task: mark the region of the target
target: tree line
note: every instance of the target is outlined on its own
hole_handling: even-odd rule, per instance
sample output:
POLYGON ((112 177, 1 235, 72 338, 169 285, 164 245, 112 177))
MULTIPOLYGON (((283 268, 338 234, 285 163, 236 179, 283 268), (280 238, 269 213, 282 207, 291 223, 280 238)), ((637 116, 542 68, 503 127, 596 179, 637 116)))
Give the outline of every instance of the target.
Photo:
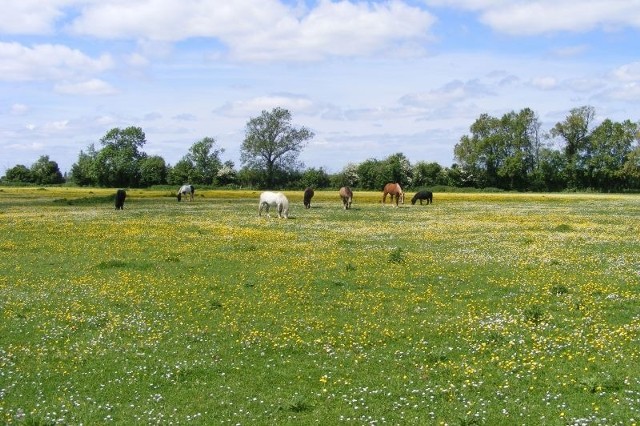
POLYGON ((156 185, 181 185, 185 183, 215 187, 237 187, 299 189, 310 186, 317 189, 349 186, 366 190, 380 190, 387 182, 397 182, 409 189, 440 186, 526 191, 592 190, 597 191, 631 191, 640 189, 640 123, 630 121, 616 122, 606 119, 594 127, 595 109, 589 105, 571 110, 565 119, 544 133, 536 114, 529 108, 495 117, 483 113, 470 127, 470 133, 462 136, 454 148, 454 165, 445 168, 436 162, 418 162, 413 165, 403 153, 396 153, 382 160, 370 159, 358 164, 348 164, 339 173, 329 174, 322 168, 305 168, 298 160, 299 155, 314 134, 310 129, 293 126, 291 112, 282 108, 275 108, 249 120, 245 129, 245 138, 241 146, 241 167, 238 171, 232 161, 222 161, 221 156, 224 152, 215 139, 207 137, 193 143, 184 156, 175 165, 170 165, 160 156, 149 156, 143 150, 147 138, 140 127, 113 128, 99 140, 98 148, 93 144, 81 151, 68 176, 61 175, 57 163, 44 155, 30 167, 18 165, 7 170, 1 181, 7 184, 60 184, 65 182, 81 186, 124 187, 148 187, 156 185))

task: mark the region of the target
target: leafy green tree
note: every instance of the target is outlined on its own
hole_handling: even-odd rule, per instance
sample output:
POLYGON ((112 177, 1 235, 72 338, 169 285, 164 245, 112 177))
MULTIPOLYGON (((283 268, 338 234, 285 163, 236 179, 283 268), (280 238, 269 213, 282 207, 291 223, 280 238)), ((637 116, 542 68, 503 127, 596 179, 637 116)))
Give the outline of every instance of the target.
POLYGON ((344 167, 342 171, 330 177, 330 185, 334 188, 340 188, 344 186, 354 187, 358 187, 360 184, 360 179, 358 173, 357 174, 358 165, 353 163, 349 163, 344 167))
POLYGON ((78 161, 72 165, 71 172, 71 180, 76 184, 80 186, 93 186, 98 185, 98 178, 96 168, 97 166, 96 161, 97 153, 93 144, 90 144, 86 152, 81 150, 79 156, 78 161))
POLYGON ((191 183, 210 185, 214 184, 219 170, 222 166, 220 155, 225 150, 221 148, 215 148, 216 140, 210 137, 206 137, 192 145, 184 159, 192 164, 193 168, 193 173, 190 180, 191 183))
POLYGON ((177 162, 174 166, 169 169, 168 176, 167 180, 169 184, 174 185, 181 185, 194 182, 193 178, 194 179, 196 175, 195 167, 192 161, 185 157, 177 162))
POLYGON ((383 161, 383 174, 382 179, 385 181, 378 187, 381 191, 385 184, 391 182, 398 183, 403 187, 410 187, 413 180, 413 170, 411 164, 404 154, 400 153, 397 153, 390 156, 383 161))
POLYGON ((455 157, 463 169, 475 176, 475 181, 482 187, 492 186, 507 189, 526 189, 529 182, 537 166, 541 144, 539 135, 540 123, 535 113, 527 108, 517 113, 513 111, 504 115, 499 119, 483 113, 470 127, 471 135, 465 135, 455 147, 454 152, 455 157))
POLYGON ((330 180, 329 176, 326 171, 322 168, 317 169, 311 168, 304 171, 301 176, 300 181, 300 187, 302 188, 311 187, 315 189, 318 188, 327 188, 330 184, 330 180))
POLYGON ((389 182, 385 168, 385 164, 377 159, 368 159, 358 165, 356 171, 359 181, 359 187, 368 190, 382 190, 385 184, 389 182))
POLYGON ((159 156, 152 156, 141 159, 140 163, 140 185, 147 188, 148 186, 165 184, 167 182, 168 168, 164 159, 159 156))
POLYGON ((538 166, 534 175, 533 187, 530 189, 549 191, 558 191, 562 190, 566 187, 567 177, 567 160, 565 155, 560 151, 548 148, 544 148, 540 150, 538 166))
POLYGON ((34 182, 41 185, 56 184, 64 183, 64 178, 59 169, 57 162, 50 160, 48 156, 41 156, 31 167, 31 172, 34 182))
POLYGON ((498 180, 497 171, 500 166, 503 159, 502 150, 503 141, 500 132, 501 125, 500 120, 487 114, 483 114, 470 126, 471 136, 465 135, 461 138, 459 143, 454 146, 454 156, 462 168, 466 169, 469 173, 473 175, 480 186, 497 186, 498 180))
POLYGON ((581 107, 572 109, 563 122, 556 123, 550 132, 551 136, 561 138, 564 143, 564 152, 567 162, 567 171, 568 187, 577 188, 582 185, 581 178, 584 168, 584 155, 589 144, 590 128, 595 116, 595 109, 590 106, 583 106, 581 107))
POLYGON ((34 182, 34 179, 31 170, 24 165, 19 164, 7 170, 3 179, 3 181, 7 182, 26 183, 30 183, 34 182))
POLYGON ((222 186, 229 185, 236 183, 237 179, 237 173, 234 167, 234 163, 230 161, 226 161, 218 171, 216 178, 218 184, 222 186))
POLYGON ((100 141, 102 148, 98 153, 96 157, 96 167, 98 184, 107 187, 137 187, 140 183, 140 163, 146 156, 142 150, 142 148, 146 142, 146 137, 141 128, 132 126, 124 129, 115 128, 110 130, 100 141))
POLYGON ((638 125, 628 120, 621 123, 606 119, 591 132, 585 151, 585 178, 587 186, 607 191, 618 190, 624 186, 624 180, 622 170, 627 159, 632 150, 632 146, 638 134, 638 125))
POLYGON ((305 127, 296 128, 291 123, 291 114, 288 110, 278 107, 269 112, 263 110, 259 117, 251 118, 246 126, 246 135, 241 147, 241 161, 243 165, 252 170, 262 170, 265 175, 265 181, 268 186, 274 186, 277 169, 284 171, 289 171, 297 168, 297 158, 309 139, 313 138, 314 133, 305 127))
POLYGON ((438 184, 442 184, 441 177, 443 170, 442 166, 436 162, 427 163, 422 161, 415 164, 413 168, 413 186, 417 188, 427 186, 432 186, 438 184))
POLYGON ((636 144, 636 147, 629 153, 620 173, 625 182, 627 188, 632 189, 640 189, 640 145, 636 144))

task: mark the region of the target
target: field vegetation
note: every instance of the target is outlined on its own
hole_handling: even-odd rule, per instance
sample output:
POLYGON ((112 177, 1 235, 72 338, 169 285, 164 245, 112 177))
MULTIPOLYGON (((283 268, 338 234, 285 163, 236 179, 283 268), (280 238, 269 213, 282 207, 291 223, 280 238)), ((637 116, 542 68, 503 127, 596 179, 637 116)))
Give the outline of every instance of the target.
POLYGON ((2 187, 0 197, 0 424, 263 424, 632 425, 640 422, 640 195, 435 193, 433 205, 381 206, 381 192, 355 192, 352 210, 343 210, 336 191, 317 191, 310 210, 302 207, 302 191, 287 192, 291 203, 290 220, 257 216, 258 191, 196 191, 196 201, 178 203, 170 190, 129 190, 124 212, 113 210, 114 189, 2 187))

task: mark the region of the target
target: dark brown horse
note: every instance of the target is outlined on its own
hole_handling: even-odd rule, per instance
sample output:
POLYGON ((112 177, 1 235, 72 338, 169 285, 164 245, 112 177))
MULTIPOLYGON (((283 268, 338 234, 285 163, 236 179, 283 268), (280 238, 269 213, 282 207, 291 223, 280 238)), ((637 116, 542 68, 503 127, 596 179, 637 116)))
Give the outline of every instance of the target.
POLYGON ((423 204, 423 200, 426 200, 428 205, 433 203, 433 195, 431 191, 424 190, 417 192, 411 200, 412 205, 415 205, 416 201, 418 201, 419 200, 421 205, 423 204))
POLYGON ((387 195, 391 195, 390 196, 392 204, 395 196, 395 203, 397 208, 399 202, 404 205, 404 194, 401 187, 399 183, 389 183, 385 185, 383 191, 383 195, 382 202, 384 206, 386 199, 387 195))
POLYGON ((303 201, 305 208, 310 208, 310 204, 311 200, 314 195, 314 190, 310 187, 308 187, 304 190, 303 201))
POLYGON ((348 187, 343 187, 339 189, 339 194, 342 200, 344 209, 350 209, 351 207, 352 202, 353 194, 352 190, 348 187))

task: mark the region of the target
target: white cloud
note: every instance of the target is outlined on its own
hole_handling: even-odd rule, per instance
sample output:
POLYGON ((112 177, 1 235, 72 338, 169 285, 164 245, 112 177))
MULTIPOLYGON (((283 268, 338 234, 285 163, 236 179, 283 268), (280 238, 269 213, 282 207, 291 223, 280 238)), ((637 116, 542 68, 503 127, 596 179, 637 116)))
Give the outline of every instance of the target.
POLYGON ((0 33, 11 34, 39 34, 37 35, 51 34, 54 30, 55 22, 63 16, 64 14, 61 8, 67 4, 73 3, 67 0, 49 0, 45 1, 37 0, 22 0, 18 1, 3 1, 1 6, 2 10, 2 19, 0 19, 0 33))
POLYGON ((11 81, 52 80, 72 79, 105 71, 113 67, 113 61, 110 55, 104 54, 97 58, 91 58, 78 50, 57 44, 41 44, 30 47, 14 42, 10 43, 0 42, 0 80, 11 81))
POLYGON ((466 100, 473 97, 487 96, 493 94, 493 90, 478 80, 473 80, 466 82, 455 80, 439 88, 431 90, 427 92, 406 95, 401 98, 400 102, 405 105, 432 108, 436 107, 440 108, 444 104, 450 104, 466 100))
POLYGON ((232 2, 205 2, 193 0, 152 0, 138 1, 107 0, 87 6, 69 28, 74 33, 109 39, 132 39, 174 42, 196 37, 214 38, 225 44, 224 50, 236 60, 267 61, 278 59, 303 60, 316 60, 331 56, 364 56, 379 52, 413 54, 421 52, 420 44, 424 41, 435 18, 426 11, 397 0, 376 3, 322 0, 312 9, 304 10, 299 7, 290 8, 276 0, 239 0, 232 2))
POLYGON ((268 96, 262 96, 240 101, 236 101, 227 103, 215 111, 223 115, 233 117, 253 117, 257 116, 264 110, 268 111, 276 107, 284 108, 289 110, 294 114, 313 114, 318 112, 318 106, 311 100, 303 96, 289 95, 272 95, 268 96))
POLYGON ((19 103, 17 103, 10 106, 10 114, 16 116, 24 115, 25 114, 29 111, 29 107, 27 105, 19 103))
POLYGON ((111 85, 104 81, 99 79, 91 79, 85 81, 74 83, 67 83, 67 82, 56 84, 54 89, 57 93, 73 95, 111 95, 117 92, 111 85))
POLYGON ((558 87, 558 81, 555 77, 547 76, 537 77, 532 79, 530 83, 535 87, 542 90, 549 90, 554 89, 558 87))
POLYGON ((640 2, 624 0, 542 0, 527 1, 511 0, 494 1, 490 0, 426 0, 427 4, 435 6, 451 6, 478 12, 482 22, 497 31, 515 35, 534 35, 560 31, 583 32, 598 28, 606 30, 623 27, 640 27, 640 2))
POLYGON ((635 62, 623 65, 614 70, 612 74, 617 80, 625 82, 640 82, 640 62, 635 62))

